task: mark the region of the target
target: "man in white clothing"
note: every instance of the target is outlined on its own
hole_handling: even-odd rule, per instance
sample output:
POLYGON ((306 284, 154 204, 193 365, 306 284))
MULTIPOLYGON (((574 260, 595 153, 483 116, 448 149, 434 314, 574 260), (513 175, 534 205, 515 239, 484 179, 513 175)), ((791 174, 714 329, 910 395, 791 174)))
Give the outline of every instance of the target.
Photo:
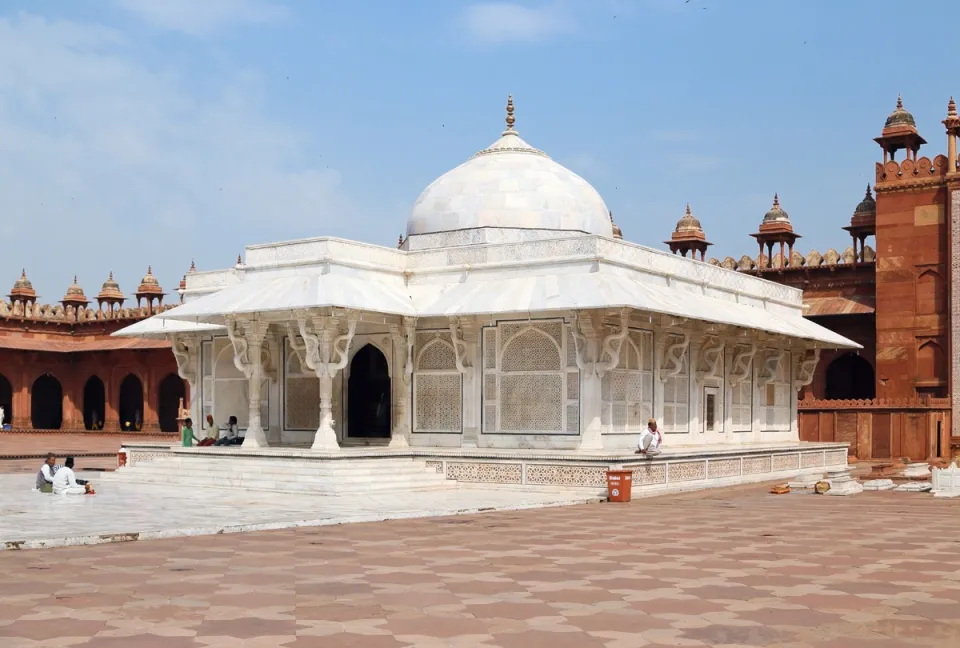
POLYGON ((656 420, 652 418, 648 420, 648 428, 641 434, 636 453, 650 457, 660 455, 660 446, 662 443, 662 435, 658 429, 656 420))
POLYGON ((56 472, 53 479, 53 494, 75 495, 92 494, 93 490, 92 485, 88 482, 81 480, 82 484, 78 482, 72 469, 74 464, 72 457, 68 457, 63 467, 56 472))

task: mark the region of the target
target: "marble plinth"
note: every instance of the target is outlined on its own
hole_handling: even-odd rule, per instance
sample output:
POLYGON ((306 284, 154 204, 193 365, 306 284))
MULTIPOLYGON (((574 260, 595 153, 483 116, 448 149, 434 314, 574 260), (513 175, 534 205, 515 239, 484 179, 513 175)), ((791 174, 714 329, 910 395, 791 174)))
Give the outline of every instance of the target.
POLYGON ((932 488, 932 484, 929 482, 915 481, 902 484, 893 489, 898 492, 929 492, 932 488))
POLYGON ((935 468, 932 472, 932 489, 935 497, 956 497, 960 496, 960 469, 955 461, 948 468, 944 469, 935 468))
POLYGON ((826 481, 830 484, 830 488, 826 494, 836 496, 847 496, 861 493, 864 487, 852 477, 849 469, 844 468, 837 470, 828 470, 826 481))
POLYGON ((864 491, 882 491, 895 489, 897 487, 891 479, 877 479, 863 482, 862 486, 864 491))

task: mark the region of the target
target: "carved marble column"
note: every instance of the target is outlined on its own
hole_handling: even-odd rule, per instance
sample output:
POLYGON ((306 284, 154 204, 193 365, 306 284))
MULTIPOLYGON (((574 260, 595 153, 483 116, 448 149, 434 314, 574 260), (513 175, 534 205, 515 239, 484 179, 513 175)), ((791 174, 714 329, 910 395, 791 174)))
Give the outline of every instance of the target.
POLYGON ((202 418, 201 403, 197 396, 199 394, 200 356, 201 343, 199 335, 193 334, 170 335, 170 340, 177 365, 178 375, 189 384, 189 403, 188 407, 191 416, 196 426, 205 425, 202 418))
POLYGON ((305 360, 308 367, 316 372, 320 386, 320 424, 311 449, 326 451, 339 450, 332 413, 333 397, 333 380, 337 373, 345 367, 348 361, 349 346, 352 341, 359 317, 358 313, 348 312, 344 315, 337 314, 316 316, 309 318, 301 312, 297 317, 299 329, 306 346, 305 360), (347 332, 341 335, 340 322, 346 320, 347 332))
POLYGON ((463 434, 461 440, 461 447, 472 448, 478 447, 480 431, 480 395, 478 375, 480 369, 478 359, 480 329, 476 321, 463 318, 450 318, 450 330, 456 358, 456 366, 462 377, 463 383, 463 434))
POLYGON ((576 314, 571 325, 571 331, 574 339, 577 365, 581 372, 580 408, 581 412, 581 440, 579 446, 579 450, 602 450, 602 378, 605 373, 617 367, 623 343, 628 334, 628 313, 625 309, 620 315, 620 325, 616 332, 608 333, 603 321, 602 313, 594 312, 583 314, 576 314))
POLYGON ((410 405, 412 398, 413 352, 415 337, 415 318, 404 318, 401 326, 391 326, 391 335, 393 343, 394 367, 392 386, 393 391, 394 423, 389 448, 405 448, 410 446, 410 435, 412 427, 410 405))
POLYGON ((268 447, 268 443, 261 422, 261 389, 263 378, 262 346, 269 326, 266 322, 229 318, 227 322, 227 333, 233 345, 235 366, 248 380, 249 409, 248 424, 244 439, 243 447, 248 448, 268 447))

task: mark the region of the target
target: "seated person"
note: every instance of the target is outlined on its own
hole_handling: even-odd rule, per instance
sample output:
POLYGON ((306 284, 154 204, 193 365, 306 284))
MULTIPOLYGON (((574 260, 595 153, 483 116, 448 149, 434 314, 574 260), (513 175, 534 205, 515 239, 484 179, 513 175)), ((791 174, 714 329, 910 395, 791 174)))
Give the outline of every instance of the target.
POLYGON ((188 417, 184 420, 184 425, 181 431, 181 441, 182 447, 192 447, 194 442, 200 442, 193 433, 193 424, 192 419, 188 417))
POLYGON ((65 462, 64 466, 58 470, 54 476, 53 485, 53 494, 73 495, 94 494, 93 485, 84 480, 77 480, 73 470, 74 461, 72 457, 68 457, 65 462))
POLYGON ((61 467, 59 464, 56 464, 56 456, 52 453, 48 453, 44 463, 41 467, 36 477, 36 490, 46 493, 53 493, 53 481, 55 474, 61 467))
POLYGON ((656 420, 652 418, 648 420, 648 427, 641 435, 636 453, 651 457, 661 454, 660 446, 662 443, 662 435, 658 429, 656 420))
POLYGON ((207 414, 206 419, 205 432, 206 430, 206 437, 197 445, 202 446, 207 446, 214 445, 219 436, 219 427, 215 423, 212 414, 207 414))
POLYGON ((238 420, 236 416, 230 416, 226 427, 223 431, 223 436, 214 443, 215 446, 238 445, 244 440, 239 435, 238 420))

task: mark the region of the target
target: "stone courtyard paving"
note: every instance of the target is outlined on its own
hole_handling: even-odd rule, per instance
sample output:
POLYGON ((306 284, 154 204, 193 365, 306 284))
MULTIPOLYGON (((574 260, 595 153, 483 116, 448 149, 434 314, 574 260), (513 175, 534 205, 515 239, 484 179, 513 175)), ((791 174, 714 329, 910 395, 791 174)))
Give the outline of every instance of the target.
MULTIPOLYGON (((627 505, 598 504, 463 516, 441 517, 44 550, 0 552, 0 644, 5 648, 72 646, 140 648, 233 647, 418 647, 629 648, 649 646, 880 648, 960 645, 960 502, 907 493, 878 492, 843 499, 805 494, 769 495, 761 485, 641 500, 627 505)), ((207 492, 196 495, 200 508, 217 497, 207 492)))

